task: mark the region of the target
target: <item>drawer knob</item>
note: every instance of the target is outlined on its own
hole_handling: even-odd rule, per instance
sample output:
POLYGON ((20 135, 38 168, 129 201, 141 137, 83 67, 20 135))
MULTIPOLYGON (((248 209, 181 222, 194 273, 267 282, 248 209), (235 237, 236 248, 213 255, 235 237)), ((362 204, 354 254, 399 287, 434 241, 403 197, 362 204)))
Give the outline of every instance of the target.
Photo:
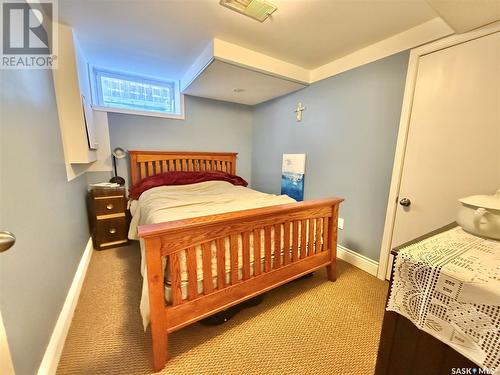
POLYGON ((112 234, 116 233, 116 228, 110 228, 109 231, 110 234, 112 234))
POLYGON ((106 205, 106 207, 108 210, 112 210, 114 207, 115 206, 111 203, 110 203, 106 205))

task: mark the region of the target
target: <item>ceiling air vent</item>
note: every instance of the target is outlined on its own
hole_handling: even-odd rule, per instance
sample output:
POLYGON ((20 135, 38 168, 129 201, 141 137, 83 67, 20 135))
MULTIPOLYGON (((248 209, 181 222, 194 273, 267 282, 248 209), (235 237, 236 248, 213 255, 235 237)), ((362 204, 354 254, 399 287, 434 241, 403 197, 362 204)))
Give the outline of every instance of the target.
POLYGON ((270 3, 264 0, 220 0, 220 4, 239 13, 243 14, 259 21, 264 22, 271 14, 277 10, 277 7, 270 3))

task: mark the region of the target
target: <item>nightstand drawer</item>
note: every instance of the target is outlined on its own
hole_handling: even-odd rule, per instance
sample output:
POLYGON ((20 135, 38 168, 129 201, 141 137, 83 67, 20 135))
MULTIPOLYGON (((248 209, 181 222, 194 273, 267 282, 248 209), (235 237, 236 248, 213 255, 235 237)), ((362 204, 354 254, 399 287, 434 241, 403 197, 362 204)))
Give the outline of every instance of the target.
POLYGON ((108 219, 99 220, 95 229, 95 236, 96 241, 101 247, 116 244, 120 241, 127 242, 127 220, 125 216, 121 217, 108 219))
POLYGON ((95 214, 99 217, 100 216, 113 214, 120 213, 124 213, 126 210, 126 200, 122 197, 117 197, 113 198, 109 197, 95 198, 94 196, 94 200, 95 214))
POLYGON ((124 246, 128 243, 128 230, 129 218, 127 208, 127 201, 124 187, 110 189, 106 188, 94 188, 89 191, 87 198, 89 219, 89 227, 92 233, 94 247, 98 250, 109 248, 124 246))

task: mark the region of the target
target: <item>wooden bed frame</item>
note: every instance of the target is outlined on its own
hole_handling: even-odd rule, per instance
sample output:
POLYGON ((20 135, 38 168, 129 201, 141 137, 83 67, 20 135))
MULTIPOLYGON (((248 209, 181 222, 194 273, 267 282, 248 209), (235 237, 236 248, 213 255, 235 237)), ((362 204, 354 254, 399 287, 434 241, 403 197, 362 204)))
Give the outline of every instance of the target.
MULTIPOLYGON (((150 312, 154 371, 161 371, 167 362, 167 346, 168 334, 213 314, 265 292, 320 268, 326 267, 329 281, 336 281, 337 222, 339 206, 343 199, 329 198, 213 215, 163 223, 139 226, 139 236, 144 240, 149 290, 150 312), (187 299, 182 298, 179 254, 186 250, 187 268, 187 299), (211 277, 203 277, 203 293, 198 294, 195 246, 202 246, 202 273, 211 277), (162 258, 167 256, 170 269, 171 293, 171 304, 166 304, 162 258), (251 268, 250 239, 253 235, 255 252, 265 251, 264 264, 257 262, 251 268), (213 287, 211 245, 216 245, 217 286, 213 287), (225 241, 229 244, 231 278, 227 284, 225 266, 225 241), (242 248, 242 279, 238 279, 238 240, 241 236, 242 248), (280 253, 282 248, 292 251, 283 251, 279 257, 272 257, 272 229, 279 239, 284 234, 283 239, 274 243, 274 253, 280 253), (306 238, 306 229, 310 224, 313 229, 306 238)), ((168 171, 224 171, 235 174, 237 153, 190 152, 129 151, 130 158, 131 182, 135 184, 145 177, 168 171)))

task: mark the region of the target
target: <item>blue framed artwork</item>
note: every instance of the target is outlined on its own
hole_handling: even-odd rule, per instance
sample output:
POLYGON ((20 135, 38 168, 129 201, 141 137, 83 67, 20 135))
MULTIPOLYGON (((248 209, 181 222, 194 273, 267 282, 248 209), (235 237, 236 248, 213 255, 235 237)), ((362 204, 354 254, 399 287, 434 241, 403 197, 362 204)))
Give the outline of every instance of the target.
POLYGON ((305 154, 283 154, 282 172, 281 181, 281 194, 286 195, 298 201, 303 201, 304 195, 304 188, 305 154))

